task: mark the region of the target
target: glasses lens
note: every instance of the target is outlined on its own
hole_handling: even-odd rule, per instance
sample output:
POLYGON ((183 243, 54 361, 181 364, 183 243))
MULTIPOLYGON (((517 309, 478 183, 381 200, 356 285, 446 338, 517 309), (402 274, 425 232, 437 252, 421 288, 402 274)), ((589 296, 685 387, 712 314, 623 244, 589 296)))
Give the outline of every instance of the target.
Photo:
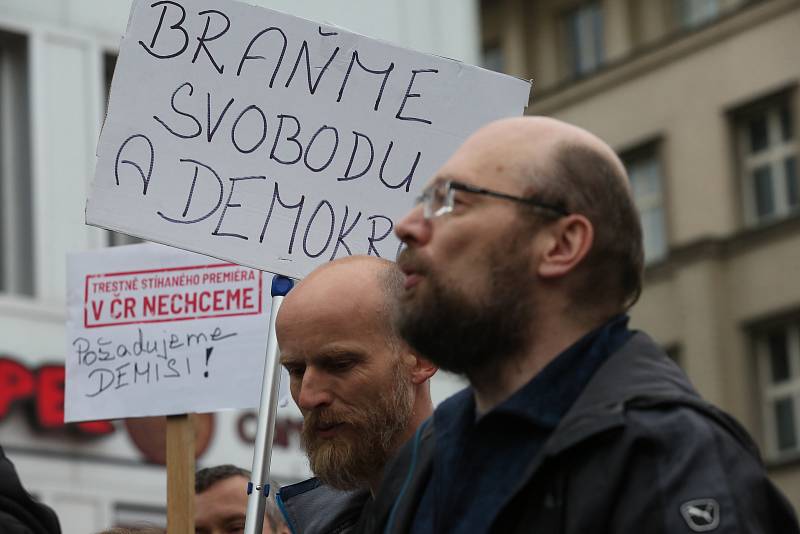
POLYGON ((453 207, 454 192, 449 181, 445 182, 442 182, 437 185, 432 204, 432 209, 433 217, 437 217, 451 212, 453 207))
POLYGON ((453 192, 449 182, 441 182, 429 185, 416 200, 416 204, 423 204, 423 214, 426 219, 434 218, 452 211, 454 190, 453 192))
POLYGON ((430 186, 425 188, 420 195, 416 197, 415 202, 415 207, 421 204, 423 208, 423 214, 425 218, 430 218, 430 204, 431 202, 432 190, 430 186))

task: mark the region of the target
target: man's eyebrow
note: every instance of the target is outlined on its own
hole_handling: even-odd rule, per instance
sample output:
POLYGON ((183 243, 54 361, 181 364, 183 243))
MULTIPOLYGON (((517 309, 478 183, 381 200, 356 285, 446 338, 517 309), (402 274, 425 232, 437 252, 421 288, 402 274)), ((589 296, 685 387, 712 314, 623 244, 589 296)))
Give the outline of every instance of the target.
POLYGON ((353 360, 359 362, 365 360, 365 355, 357 351, 350 349, 337 347, 329 349, 314 355, 308 359, 308 363, 315 365, 322 366, 339 363, 343 360, 353 360))
POLYGON ((226 529, 241 522, 246 520, 246 514, 240 512, 236 512, 238 513, 229 514, 223 517, 219 524, 223 525, 226 529))
POLYGON ((280 354, 280 363, 283 365, 320 365, 333 364, 343 360, 351 360, 362 361, 366 359, 365 355, 358 351, 353 349, 342 347, 331 347, 311 356, 307 357, 280 354))

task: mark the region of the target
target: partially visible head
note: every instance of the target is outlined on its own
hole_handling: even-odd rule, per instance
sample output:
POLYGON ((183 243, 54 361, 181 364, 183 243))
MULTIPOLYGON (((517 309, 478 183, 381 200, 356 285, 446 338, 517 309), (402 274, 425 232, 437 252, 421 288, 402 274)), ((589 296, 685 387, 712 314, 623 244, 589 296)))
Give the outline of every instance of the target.
POLYGON ((432 411, 428 380, 435 371, 434 367, 411 351, 394 330, 392 318, 397 292, 401 290, 402 276, 393 263, 374 257, 354 256, 337 260, 319 267, 293 289, 284 300, 277 318, 276 332, 281 352, 281 362, 289 372, 291 394, 304 416, 302 438, 312 470, 323 482, 339 489, 371 487, 378 483, 387 460, 394 451, 432 411))
MULTIPOLYGON (((228 464, 200 469, 195 475, 195 530, 197 534, 239 534, 244 531, 248 500, 247 487, 250 477, 250 471, 228 464)), ((264 525, 262 530, 263 534, 288 534, 289 530, 279 510, 273 501, 273 494, 279 487, 271 482, 270 496, 267 500, 264 525)))
POLYGON ((431 184, 450 180, 562 208, 566 213, 487 195, 456 191, 453 212, 428 220, 418 206, 396 224, 396 233, 408 245, 398 261, 406 276, 406 289, 400 300, 399 329, 412 346, 445 369, 468 374, 471 378, 506 359, 521 355, 532 342, 533 326, 545 315, 591 324, 627 309, 640 293, 643 259, 641 229, 623 165, 608 144, 584 130, 557 120, 537 117, 498 120, 473 133, 431 180, 431 184))
POLYGON ((158 527, 135 527, 131 528, 123 527, 117 527, 109 529, 100 532, 97 534, 166 534, 166 529, 158 527))
POLYGON ((528 181, 527 194, 535 194, 546 200, 562 199, 568 211, 585 216, 592 227, 593 239, 588 252, 572 272, 574 280, 570 288, 570 297, 574 305, 609 309, 613 312, 625 311, 637 301, 641 293, 644 259, 642 230, 639 215, 632 196, 629 180, 624 165, 608 145, 585 130, 554 121, 551 125, 554 130, 565 129, 565 135, 554 145, 552 163, 546 177, 540 177, 535 166, 524 179, 528 181))

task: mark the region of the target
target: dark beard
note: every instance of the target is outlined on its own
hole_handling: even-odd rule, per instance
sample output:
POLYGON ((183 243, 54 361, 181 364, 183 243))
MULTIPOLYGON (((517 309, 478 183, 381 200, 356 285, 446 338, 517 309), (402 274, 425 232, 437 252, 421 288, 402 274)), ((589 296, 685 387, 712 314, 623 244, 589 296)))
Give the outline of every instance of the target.
MULTIPOLYGON (((528 341, 533 312, 529 302, 533 282, 526 256, 512 252, 500 253, 499 248, 488 252, 490 263, 488 291, 480 299, 447 287, 429 271, 425 271, 428 294, 412 307, 409 303, 401 303, 396 320, 399 334, 417 351, 444 370, 467 376, 472 383, 492 380, 500 367, 520 355, 528 341)), ((411 255, 412 251, 404 250, 402 254, 411 255)), ((508 250, 510 244, 506 243, 503 249, 508 250)))
POLYGON ((367 401, 345 414, 332 412, 329 408, 311 411, 306 415, 301 436, 302 445, 308 455, 311 471, 324 483, 339 490, 353 490, 367 487, 377 473, 381 473, 387 461, 397 447, 405 433, 413 410, 413 399, 409 390, 410 379, 399 361, 393 371, 393 382, 388 392, 382 392, 378 399, 367 401), (317 422, 343 422, 349 425, 349 433, 332 439, 319 439, 313 430, 317 422))

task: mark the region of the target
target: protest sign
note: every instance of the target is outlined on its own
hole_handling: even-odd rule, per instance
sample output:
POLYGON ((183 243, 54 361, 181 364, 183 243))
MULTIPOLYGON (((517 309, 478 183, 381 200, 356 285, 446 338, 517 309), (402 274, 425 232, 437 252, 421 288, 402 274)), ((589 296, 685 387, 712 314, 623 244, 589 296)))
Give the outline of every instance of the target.
POLYGON ((332 27, 229 0, 139 0, 134 3, 114 75, 107 118, 98 146, 98 162, 85 213, 88 223, 300 279, 319 263, 350 254, 368 254, 395 259, 400 244, 392 231, 396 219, 408 210, 425 182, 468 135, 492 119, 520 115, 528 102, 530 83, 448 59, 419 53, 332 27))
POLYGON ((268 288, 271 277, 263 272, 177 249, 154 244, 144 244, 72 254, 68 258, 68 305, 65 400, 65 421, 73 421, 214 411, 231 408, 250 408, 258 405, 267 339, 270 300, 268 288))

